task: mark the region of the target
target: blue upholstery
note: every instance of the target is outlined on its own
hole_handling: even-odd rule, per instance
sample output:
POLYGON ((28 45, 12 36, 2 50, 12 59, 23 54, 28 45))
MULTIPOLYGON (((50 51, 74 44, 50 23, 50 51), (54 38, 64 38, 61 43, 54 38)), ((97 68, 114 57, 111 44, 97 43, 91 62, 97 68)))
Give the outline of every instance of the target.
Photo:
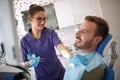
POLYGON ((112 35, 110 34, 108 34, 104 40, 100 43, 97 49, 97 52, 101 54, 101 56, 103 52, 105 47, 106 47, 107 43, 112 39, 112 35))
MULTIPOLYGON (((102 56, 104 49, 108 43, 112 38, 112 35, 110 34, 108 34, 106 38, 100 43, 97 49, 97 52, 101 54, 102 56)), ((110 67, 106 65, 105 71, 105 75, 104 80, 114 80, 115 74, 114 70, 110 67)))
POLYGON ((2 80, 14 80, 14 76, 16 75, 12 75, 8 77, 2 80))
POLYGON ((114 70, 107 66, 106 65, 105 71, 105 75, 104 80, 114 80, 115 74, 114 70))

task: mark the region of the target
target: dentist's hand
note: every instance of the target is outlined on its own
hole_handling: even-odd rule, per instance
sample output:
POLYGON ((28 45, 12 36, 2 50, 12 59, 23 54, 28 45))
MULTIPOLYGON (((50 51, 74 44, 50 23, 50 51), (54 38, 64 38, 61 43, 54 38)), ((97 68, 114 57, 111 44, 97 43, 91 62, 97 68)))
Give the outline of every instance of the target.
POLYGON ((28 49, 27 58, 28 60, 32 60, 31 59, 36 57, 36 53, 34 53, 29 50, 28 49))
POLYGON ((28 61, 29 66, 33 67, 37 67, 40 61, 40 57, 38 56, 39 57, 32 58, 32 59, 28 61))

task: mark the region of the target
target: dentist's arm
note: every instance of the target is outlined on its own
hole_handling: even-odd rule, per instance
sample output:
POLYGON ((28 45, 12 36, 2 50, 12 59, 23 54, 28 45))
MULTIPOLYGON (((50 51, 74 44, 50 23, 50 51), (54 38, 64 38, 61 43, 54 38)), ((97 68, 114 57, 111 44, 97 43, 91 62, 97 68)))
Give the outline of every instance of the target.
POLYGON ((74 56, 69 50, 69 49, 62 44, 58 44, 57 48, 60 53, 66 58, 69 60, 69 63, 73 63, 75 66, 80 64, 80 58, 79 60, 78 56, 74 56))
POLYGON ((61 43, 57 45, 57 49, 65 58, 69 59, 72 55, 72 54, 67 47, 66 47, 61 43))

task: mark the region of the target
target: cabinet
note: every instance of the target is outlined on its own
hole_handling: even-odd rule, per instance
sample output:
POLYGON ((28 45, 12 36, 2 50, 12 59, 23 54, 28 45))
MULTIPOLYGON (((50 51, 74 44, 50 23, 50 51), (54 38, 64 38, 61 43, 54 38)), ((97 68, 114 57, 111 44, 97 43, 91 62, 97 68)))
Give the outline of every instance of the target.
POLYGON ((73 25, 79 24, 83 21, 85 16, 88 15, 93 15, 102 16, 101 13, 100 7, 99 4, 99 0, 62 0, 60 1, 59 1, 54 4, 55 6, 56 16, 57 16, 59 28, 67 27, 73 25))
POLYGON ((100 8, 99 3, 99 1, 97 0, 71 0, 73 8, 73 12, 74 20, 75 24, 81 23, 84 19, 85 16, 90 15, 94 15, 101 16, 100 8))
POLYGON ((71 0, 61 0, 55 3, 54 4, 56 14, 59 27, 60 28, 68 27, 69 26, 74 24, 73 13, 71 2, 71 0))

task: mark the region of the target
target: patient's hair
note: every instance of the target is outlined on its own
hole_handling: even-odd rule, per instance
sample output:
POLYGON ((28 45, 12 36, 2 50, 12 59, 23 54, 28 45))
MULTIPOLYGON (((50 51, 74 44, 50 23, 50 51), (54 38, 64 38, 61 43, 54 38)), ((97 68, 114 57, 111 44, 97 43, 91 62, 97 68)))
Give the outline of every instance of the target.
POLYGON ((95 16, 87 16, 86 15, 85 20, 91 21, 97 24, 97 28, 96 31, 95 36, 102 36, 103 38, 104 39, 107 35, 109 33, 109 29, 107 21, 102 18, 95 16))

